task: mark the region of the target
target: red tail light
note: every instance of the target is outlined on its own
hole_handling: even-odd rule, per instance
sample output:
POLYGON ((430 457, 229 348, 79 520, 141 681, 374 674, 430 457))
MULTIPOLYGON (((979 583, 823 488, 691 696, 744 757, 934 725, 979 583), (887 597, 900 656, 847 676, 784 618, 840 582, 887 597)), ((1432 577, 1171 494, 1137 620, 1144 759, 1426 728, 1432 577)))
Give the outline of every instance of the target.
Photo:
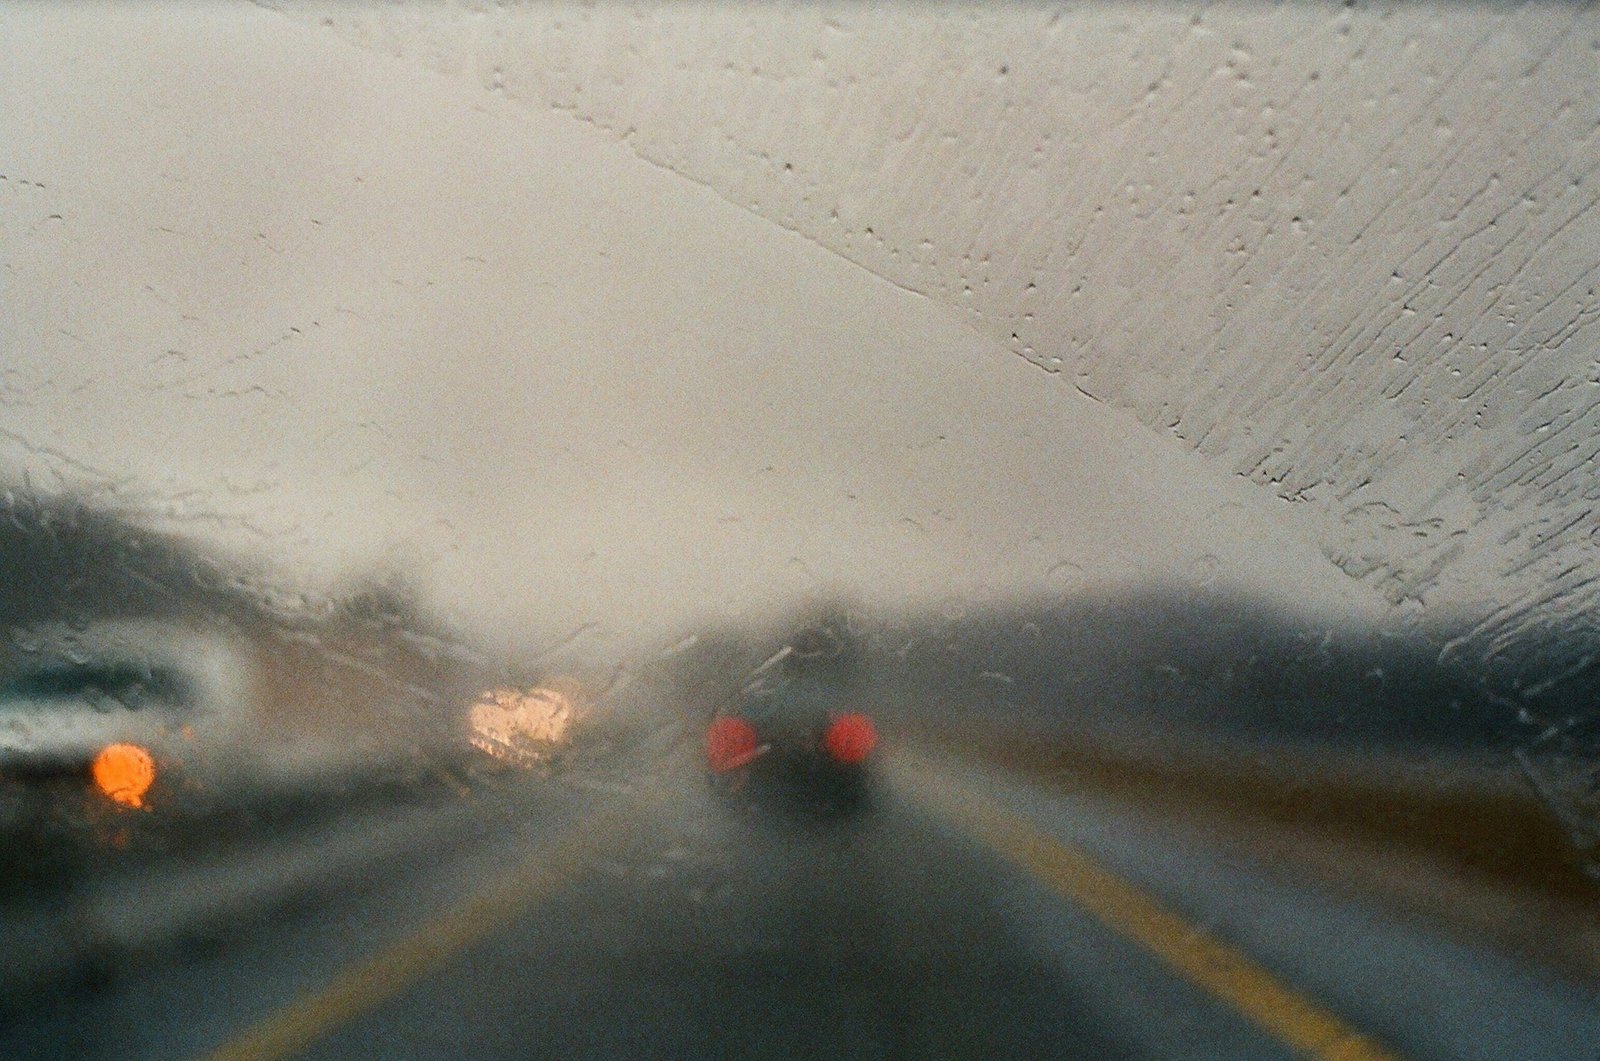
POLYGON ((876 728, 868 717, 858 714, 845 714, 837 717, 830 723, 824 735, 823 743, 828 753, 836 762, 846 765, 857 765, 865 761, 875 749, 878 739, 876 728))
POLYGON ((714 772, 723 773, 746 765, 757 757, 758 737, 753 726, 744 719, 725 715, 715 720, 707 731, 706 748, 709 765, 714 772))

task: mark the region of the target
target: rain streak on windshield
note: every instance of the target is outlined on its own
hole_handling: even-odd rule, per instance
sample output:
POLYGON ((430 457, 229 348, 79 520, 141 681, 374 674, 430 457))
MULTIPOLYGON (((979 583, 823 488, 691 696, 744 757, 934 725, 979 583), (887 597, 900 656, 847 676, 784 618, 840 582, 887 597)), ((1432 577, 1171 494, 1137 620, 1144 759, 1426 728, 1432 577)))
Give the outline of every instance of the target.
POLYGON ((1592 1058, 1600 1038, 1600 522, 1600 12, 1581 3, 785 5, 223 4, 9 6, 0 18, 0 870, 0 1057, 523 1057, 1592 1058))

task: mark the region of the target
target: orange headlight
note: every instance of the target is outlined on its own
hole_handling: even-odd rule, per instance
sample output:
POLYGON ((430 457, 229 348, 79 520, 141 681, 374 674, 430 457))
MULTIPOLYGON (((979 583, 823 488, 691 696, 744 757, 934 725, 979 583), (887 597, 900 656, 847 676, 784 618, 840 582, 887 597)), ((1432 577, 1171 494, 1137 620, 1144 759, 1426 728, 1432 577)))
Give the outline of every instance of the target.
POLYGON ((153 784, 156 776, 156 768, 153 758, 147 750, 135 744, 121 743, 107 746, 95 758, 91 767, 91 777, 99 792, 112 801, 128 807, 139 808, 144 805, 144 797, 153 784))

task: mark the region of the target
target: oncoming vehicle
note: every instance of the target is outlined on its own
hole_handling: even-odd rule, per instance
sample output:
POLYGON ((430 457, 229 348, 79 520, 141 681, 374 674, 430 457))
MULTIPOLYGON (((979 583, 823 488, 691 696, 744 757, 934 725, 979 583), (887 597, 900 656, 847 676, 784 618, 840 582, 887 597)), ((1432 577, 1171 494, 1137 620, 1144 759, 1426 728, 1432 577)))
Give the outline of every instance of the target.
POLYGON ((775 793, 828 809, 858 806, 865 794, 868 769, 878 745, 878 732, 871 718, 851 700, 858 683, 854 664, 844 639, 828 626, 804 630, 754 671, 729 710, 719 711, 708 727, 706 738, 708 777, 714 791, 731 799, 775 793))
POLYGON ((248 655, 224 635, 153 619, 116 619, 78 624, 42 623, 18 632, 13 652, 0 675, 0 824, 8 832, 33 829, 63 816, 63 808, 80 808, 87 814, 165 809, 175 785, 200 785, 226 772, 225 758, 251 720, 254 701, 248 655), (81 789, 86 800, 62 800, 63 790, 81 789))

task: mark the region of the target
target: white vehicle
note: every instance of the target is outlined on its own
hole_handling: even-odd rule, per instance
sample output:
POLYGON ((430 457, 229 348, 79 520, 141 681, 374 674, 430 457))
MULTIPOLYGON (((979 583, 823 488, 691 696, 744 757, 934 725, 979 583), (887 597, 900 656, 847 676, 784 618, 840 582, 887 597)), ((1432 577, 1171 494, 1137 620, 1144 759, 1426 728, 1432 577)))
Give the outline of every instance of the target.
POLYGON ((248 648, 223 633, 160 619, 116 619, 81 624, 41 623, 13 631, 0 681, 0 777, 15 779, 82 773, 112 799, 138 806, 155 773, 167 764, 180 765, 186 774, 209 774, 239 746, 258 709, 253 666, 248 648))

